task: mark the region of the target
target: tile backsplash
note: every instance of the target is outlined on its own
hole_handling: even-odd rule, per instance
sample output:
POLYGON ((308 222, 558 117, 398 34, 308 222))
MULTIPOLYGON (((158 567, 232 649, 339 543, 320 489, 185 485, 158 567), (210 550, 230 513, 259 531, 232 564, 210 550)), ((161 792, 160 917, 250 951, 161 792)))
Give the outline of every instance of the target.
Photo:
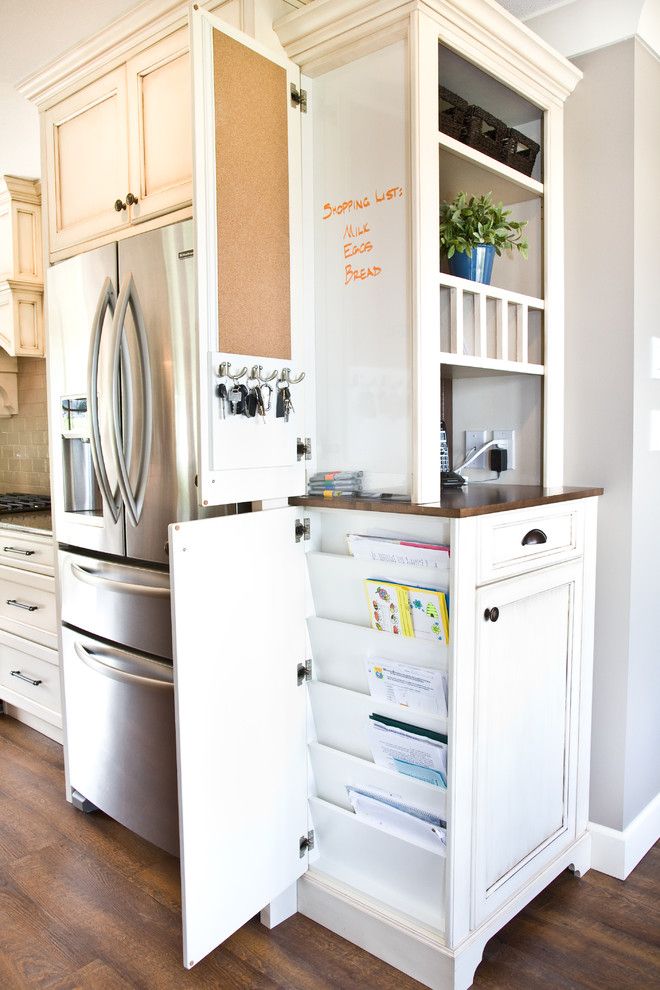
POLYGON ((15 416, 0 419, 0 492, 14 491, 35 494, 50 494, 47 419, 46 377, 46 362, 42 358, 18 357, 18 412, 15 416))

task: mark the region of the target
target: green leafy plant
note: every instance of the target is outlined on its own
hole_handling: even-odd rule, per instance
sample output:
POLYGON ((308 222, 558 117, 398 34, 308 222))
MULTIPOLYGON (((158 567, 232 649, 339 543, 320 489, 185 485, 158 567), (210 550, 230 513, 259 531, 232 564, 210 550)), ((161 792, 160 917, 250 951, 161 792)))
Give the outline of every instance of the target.
POLYGON ((452 202, 442 202, 440 210, 440 246, 450 260, 457 251, 471 256, 473 247, 481 244, 492 245, 499 257, 504 250, 516 249, 524 259, 528 257, 528 244, 523 233, 528 221, 518 221, 510 219, 511 211, 505 209, 503 203, 493 204, 491 192, 476 198, 461 191, 452 202))

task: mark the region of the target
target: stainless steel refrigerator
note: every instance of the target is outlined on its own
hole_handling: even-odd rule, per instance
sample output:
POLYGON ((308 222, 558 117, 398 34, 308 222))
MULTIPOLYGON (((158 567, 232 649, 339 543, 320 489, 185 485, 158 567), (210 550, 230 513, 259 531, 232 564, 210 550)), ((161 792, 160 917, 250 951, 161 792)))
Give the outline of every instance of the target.
POLYGON ((193 233, 191 220, 129 238, 58 263, 47 273, 49 394, 54 489, 52 497, 60 579, 67 766, 74 802, 85 809, 90 803, 163 848, 178 853, 175 739, 167 525, 198 516, 195 482, 196 374, 193 233))

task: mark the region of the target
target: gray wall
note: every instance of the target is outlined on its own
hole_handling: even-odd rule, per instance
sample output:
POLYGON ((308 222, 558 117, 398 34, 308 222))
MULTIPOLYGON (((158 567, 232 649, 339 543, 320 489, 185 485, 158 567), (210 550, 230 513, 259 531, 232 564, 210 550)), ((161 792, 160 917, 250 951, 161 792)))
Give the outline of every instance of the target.
POLYGON ((650 338, 654 329, 654 298, 658 276, 654 256, 660 209, 656 190, 660 171, 660 133, 653 108, 660 96, 660 65, 638 41, 628 40, 575 59, 585 76, 566 106, 566 415, 565 478, 567 484, 598 483, 607 489, 601 504, 599 529, 590 820, 617 829, 623 829, 660 790, 659 650, 660 556, 660 453, 649 451, 650 408, 660 409, 660 382, 650 382, 650 338))

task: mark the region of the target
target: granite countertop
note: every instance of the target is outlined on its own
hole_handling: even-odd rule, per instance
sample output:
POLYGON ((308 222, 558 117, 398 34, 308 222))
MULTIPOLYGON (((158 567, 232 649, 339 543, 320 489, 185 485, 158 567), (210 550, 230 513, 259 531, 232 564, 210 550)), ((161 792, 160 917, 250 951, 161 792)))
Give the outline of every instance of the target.
POLYGON ((538 486, 477 484, 461 489, 450 489, 443 492, 441 502, 420 504, 393 499, 349 497, 327 498, 319 496, 302 496, 290 498, 289 504, 302 506, 436 516, 454 518, 460 518, 543 505, 602 495, 604 489, 596 487, 584 488, 578 487, 545 488, 538 486))
POLYGON ((50 510, 28 512, 0 514, 0 528, 11 530, 44 535, 52 535, 52 516, 50 510))

